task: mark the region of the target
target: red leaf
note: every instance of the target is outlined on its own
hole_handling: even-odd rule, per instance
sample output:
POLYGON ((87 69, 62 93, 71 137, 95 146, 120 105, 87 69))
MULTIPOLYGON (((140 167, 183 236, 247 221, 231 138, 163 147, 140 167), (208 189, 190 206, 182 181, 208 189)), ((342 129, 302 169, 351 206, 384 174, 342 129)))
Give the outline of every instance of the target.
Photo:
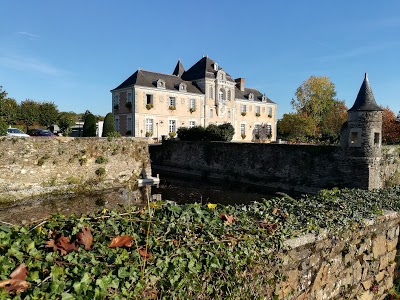
POLYGON ((222 213, 221 215, 220 213, 220 218, 225 221, 225 222, 229 224, 233 224, 235 220, 235 217, 231 215, 229 215, 222 213))
POLYGON ((93 237, 91 231, 89 227, 82 227, 82 232, 78 233, 77 235, 78 243, 83 245, 85 246, 85 250, 90 250, 93 242, 93 237))
POLYGON ((26 279, 27 271, 26 265, 23 263, 17 267, 10 275, 10 277, 11 279, 24 280, 26 279))
POLYGON ((133 238, 127 235, 123 235, 125 236, 117 236, 113 238, 108 246, 110 248, 123 247, 121 246, 131 247, 133 244, 133 238))
POLYGON ((146 259, 152 257, 152 253, 148 252, 147 251, 146 249, 142 247, 142 248, 139 249, 139 253, 143 259, 144 257, 145 261, 146 259))

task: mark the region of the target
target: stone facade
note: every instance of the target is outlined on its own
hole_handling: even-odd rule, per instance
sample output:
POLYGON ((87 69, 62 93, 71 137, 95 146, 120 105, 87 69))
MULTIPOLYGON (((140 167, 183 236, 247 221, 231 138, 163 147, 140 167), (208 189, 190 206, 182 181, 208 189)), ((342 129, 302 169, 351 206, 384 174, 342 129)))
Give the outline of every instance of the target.
POLYGON ((137 185, 137 179, 144 174, 150 176, 151 170, 148 149, 148 142, 144 139, 133 139, 127 138, 121 139, 91 138, 69 138, 65 137, 47 138, 20 138, 2 137, 0 141, 0 203, 11 202, 51 193, 55 194, 88 192, 118 187, 127 187, 137 185))
POLYGON ((386 211, 383 216, 378 217, 374 220, 366 220, 364 225, 355 226, 342 235, 328 237, 309 235, 285 241, 286 250, 279 255, 283 262, 280 270, 287 279, 275 286, 274 292, 278 295, 278 299, 305 299, 313 300, 332 299, 353 299, 372 300, 383 299, 392 287, 396 269, 396 260, 400 218, 398 213, 386 211))
POLYGON ((276 140, 277 105, 257 90, 246 88, 244 78, 234 79, 214 61, 207 57, 203 58, 185 72, 180 60, 172 75, 164 74, 141 70, 140 69, 116 88, 112 90, 112 104, 116 128, 122 135, 140 137, 148 137, 149 141, 158 141, 163 136, 167 136, 176 132, 179 127, 207 126, 211 124, 231 123, 235 129, 235 135, 233 139, 237 141, 272 141, 276 140))

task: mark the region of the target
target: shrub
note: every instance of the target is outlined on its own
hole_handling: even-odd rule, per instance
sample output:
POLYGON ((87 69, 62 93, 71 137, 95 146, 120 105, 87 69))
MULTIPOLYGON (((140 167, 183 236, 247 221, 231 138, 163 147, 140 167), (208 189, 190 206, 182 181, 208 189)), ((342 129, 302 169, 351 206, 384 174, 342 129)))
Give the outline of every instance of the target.
POLYGON ((255 115, 256 117, 260 117, 260 113, 256 113, 255 115))
POLYGON ((0 136, 5 136, 7 133, 7 124, 1 120, 0 121, 0 136))
POLYGON ((153 136, 153 132, 146 132, 145 136, 148 137, 149 137, 153 136))
POLYGON ((245 139, 246 138, 246 134, 242 133, 241 135, 242 139, 245 139))
POLYGON ((176 134, 176 132, 170 132, 169 134, 170 138, 175 138, 176 134))
POLYGON ((257 141, 258 140, 260 139, 260 135, 259 134, 255 134, 254 137, 257 141))
POLYGON ((154 105, 150 103, 146 105, 146 109, 149 110, 153 108, 154 106, 154 105))
POLYGON ((115 131, 114 124, 114 118, 112 113, 108 113, 105 117, 103 127, 102 137, 106 137, 111 133, 115 131))
POLYGON ((242 112, 241 114, 242 116, 246 116, 247 113, 246 112, 242 112))
POLYGON ((196 111, 196 108, 192 107, 194 108, 190 108, 189 112, 190 110, 190 113, 192 113, 196 111))
POLYGON ((102 156, 98 156, 95 161, 95 163, 100 164, 107 163, 108 160, 106 160, 108 159, 102 156))
POLYGON ((170 107, 169 105, 169 110, 176 110, 176 106, 171 105, 170 107))
POLYGON ((199 126, 191 127, 193 128, 181 127, 179 128, 177 133, 180 140, 191 141, 231 141, 233 137, 234 133, 234 127, 229 123, 219 125, 211 124, 206 128, 199 126))
POLYGON ((105 168, 101 167, 102 168, 97 169, 95 172, 96 175, 100 177, 105 175, 106 171, 105 168))
POLYGON ((88 114, 85 119, 83 127, 83 137, 95 137, 96 135, 96 119, 94 115, 92 114, 88 114))
POLYGON ((272 114, 268 114, 268 117, 271 118, 272 118, 272 114))

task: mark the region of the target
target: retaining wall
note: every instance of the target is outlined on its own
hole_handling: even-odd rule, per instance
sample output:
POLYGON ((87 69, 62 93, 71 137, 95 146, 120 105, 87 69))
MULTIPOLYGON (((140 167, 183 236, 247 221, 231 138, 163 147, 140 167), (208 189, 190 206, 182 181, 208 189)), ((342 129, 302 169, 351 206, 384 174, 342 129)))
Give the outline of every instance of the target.
POLYGON ((79 193, 117 187, 126 187, 137 184, 137 179, 144 174, 151 175, 151 168, 148 149, 148 144, 145 139, 121 138, 116 139, 98 138, 70 138, 66 137, 46 138, 21 138, 1 137, 0 142, 0 203, 17 201, 22 199, 45 195, 51 193, 79 193))

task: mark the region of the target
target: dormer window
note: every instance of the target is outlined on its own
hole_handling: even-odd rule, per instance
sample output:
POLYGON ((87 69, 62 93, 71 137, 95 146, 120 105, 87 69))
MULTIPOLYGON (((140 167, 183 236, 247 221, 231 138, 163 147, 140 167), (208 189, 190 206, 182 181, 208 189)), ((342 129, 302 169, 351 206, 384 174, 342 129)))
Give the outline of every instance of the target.
POLYGON ((254 100, 254 94, 253 93, 249 93, 248 98, 250 100, 254 100))
POLYGON ((157 89, 158 88, 164 88, 165 90, 166 86, 165 81, 161 79, 158 79, 156 82, 157 89))
POLYGON ((214 71, 218 71, 218 64, 216 63, 214 63, 213 68, 214 66, 214 71))
POLYGON ((262 102, 267 102, 267 98, 264 94, 261 99, 262 99, 262 102))
POLYGON ((224 80, 224 75, 221 71, 218 76, 218 77, 220 80, 224 80))
POLYGON ((187 85, 186 84, 182 82, 183 83, 180 83, 178 87, 179 91, 187 91, 187 85))

